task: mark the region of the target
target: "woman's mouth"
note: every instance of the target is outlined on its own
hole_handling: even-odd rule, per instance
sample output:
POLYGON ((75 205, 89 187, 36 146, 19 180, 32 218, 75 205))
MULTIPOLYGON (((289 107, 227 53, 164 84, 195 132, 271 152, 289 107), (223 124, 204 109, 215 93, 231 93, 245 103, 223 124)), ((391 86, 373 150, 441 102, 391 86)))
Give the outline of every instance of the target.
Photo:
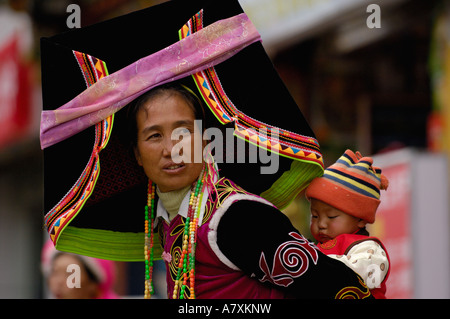
POLYGON ((173 165, 166 168, 168 170, 173 170, 181 167, 184 166, 180 164, 178 165, 173 165))
POLYGON ((166 165, 163 167, 163 171, 169 174, 176 174, 180 172, 185 168, 185 164, 181 163, 177 164, 173 163, 169 163, 171 164, 166 165))

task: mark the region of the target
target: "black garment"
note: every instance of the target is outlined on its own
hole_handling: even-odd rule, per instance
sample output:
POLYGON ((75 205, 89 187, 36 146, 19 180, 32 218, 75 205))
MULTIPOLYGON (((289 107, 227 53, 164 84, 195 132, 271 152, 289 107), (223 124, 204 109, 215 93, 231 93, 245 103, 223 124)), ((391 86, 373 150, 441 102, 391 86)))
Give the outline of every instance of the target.
POLYGON ((281 289, 285 289, 295 298, 340 298, 347 297, 362 298, 371 297, 368 289, 361 278, 352 270, 342 263, 327 256, 322 253, 296 230, 288 218, 276 208, 262 203, 246 200, 240 200, 230 206, 219 223, 217 231, 217 242, 220 249, 227 258, 248 275, 266 283, 276 285, 281 289))

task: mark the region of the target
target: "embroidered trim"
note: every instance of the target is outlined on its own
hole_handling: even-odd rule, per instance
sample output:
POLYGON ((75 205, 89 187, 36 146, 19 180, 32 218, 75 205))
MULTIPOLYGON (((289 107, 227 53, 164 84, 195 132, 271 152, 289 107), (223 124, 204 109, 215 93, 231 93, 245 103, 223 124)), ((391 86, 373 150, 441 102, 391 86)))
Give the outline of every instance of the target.
POLYGON ((312 243, 311 243, 301 235, 295 232, 290 232, 289 235, 294 239, 280 244, 273 257, 272 269, 268 266, 264 252, 261 253, 259 264, 261 269, 265 275, 260 281, 263 282, 268 281, 276 285, 286 287, 290 285, 294 282, 294 278, 298 278, 308 271, 310 261, 317 265, 318 257, 318 252, 312 243))
MULTIPOLYGON (((235 128, 234 135, 267 150, 276 152, 283 156, 297 160, 303 160, 312 161, 324 167, 323 160, 318 141, 311 137, 305 136, 266 124, 250 117, 239 110, 228 97, 224 90, 216 71, 214 67, 211 67, 192 75, 197 87, 205 102, 216 117, 223 124, 235 122, 235 128), (276 134, 275 138, 271 137, 276 134)), ((201 10, 182 27, 179 32, 180 39, 183 39, 203 28, 203 10, 201 10)))
MULTIPOLYGON (((86 166, 81 175, 69 192, 64 196, 58 204, 45 215, 44 220, 46 227, 51 239, 55 245, 61 232, 65 227, 82 208, 88 199, 92 194, 100 172, 99 152, 107 146, 112 130, 114 115, 111 116, 95 125, 95 136, 92 154, 86 166)), ((92 56, 76 51, 72 51, 77 61, 82 73, 87 86, 90 86, 103 77, 108 75, 106 64, 102 61, 92 56)))
POLYGON ((364 299, 369 297, 370 293, 369 289, 364 282, 361 277, 358 276, 358 279, 361 286, 365 288, 365 290, 364 291, 354 286, 349 286, 342 289, 336 294, 335 299, 364 299))
POLYGON ((337 242, 336 238, 333 239, 323 243, 319 243, 320 248, 325 249, 331 249, 336 246, 337 242))

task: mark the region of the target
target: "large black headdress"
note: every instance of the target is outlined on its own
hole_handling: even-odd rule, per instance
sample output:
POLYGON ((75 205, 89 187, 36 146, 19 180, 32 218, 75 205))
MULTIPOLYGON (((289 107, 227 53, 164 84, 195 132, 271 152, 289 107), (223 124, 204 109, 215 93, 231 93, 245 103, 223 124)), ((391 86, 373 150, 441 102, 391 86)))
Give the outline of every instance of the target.
POLYGON ((108 259, 135 261, 142 259, 144 225, 143 220, 147 188, 147 179, 130 152, 124 140, 126 106, 149 89, 173 81, 181 81, 203 99, 211 123, 225 132, 233 131, 231 139, 226 141, 226 156, 218 160, 219 174, 230 179, 248 191, 264 197, 280 208, 285 207, 313 178, 322 175, 323 163, 318 144, 311 129, 273 67, 260 42, 259 35, 237 1, 197 1, 172 1, 90 26, 41 40, 43 103, 44 107, 41 125, 41 143, 44 153, 45 223, 51 238, 58 249, 108 259), (268 156, 251 160, 229 156, 230 150, 238 145, 240 141, 245 141, 248 149, 255 146, 271 155, 272 163, 267 162, 268 156))

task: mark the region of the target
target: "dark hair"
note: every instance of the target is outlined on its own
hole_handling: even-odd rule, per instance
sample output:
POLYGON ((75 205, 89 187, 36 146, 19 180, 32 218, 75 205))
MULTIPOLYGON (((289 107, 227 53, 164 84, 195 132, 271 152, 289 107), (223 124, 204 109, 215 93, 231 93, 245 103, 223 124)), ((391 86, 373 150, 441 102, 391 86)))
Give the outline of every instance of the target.
MULTIPOLYGON (((179 83, 171 82, 172 83, 165 84, 151 90, 142 95, 129 104, 127 112, 127 135, 132 149, 137 145, 137 114, 145 104, 146 102, 155 97, 164 94, 178 94, 186 100, 194 112, 194 115, 197 120, 202 120, 205 124, 205 112, 202 101, 195 93, 185 86, 179 83)), ((206 129, 205 125, 203 125, 203 129, 206 129)))

